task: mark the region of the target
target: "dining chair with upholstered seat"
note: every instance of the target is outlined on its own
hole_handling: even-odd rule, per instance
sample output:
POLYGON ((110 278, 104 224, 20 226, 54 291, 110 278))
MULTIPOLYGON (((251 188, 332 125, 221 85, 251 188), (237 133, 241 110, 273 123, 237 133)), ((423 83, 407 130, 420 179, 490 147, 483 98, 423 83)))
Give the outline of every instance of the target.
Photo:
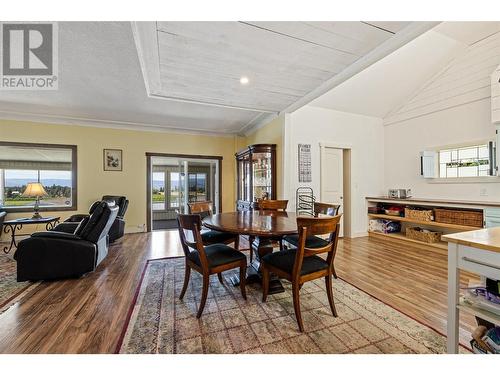
MULTIPOLYGON (((288 204, 288 200, 280 200, 262 199, 257 200, 259 210, 276 211, 280 211, 285 212, 288 204)), ((280 251, 284 249, 283 244, 283 237, 271 237, 270 239, 279 243, 280 251)), ((250 235, 249 239, 250 249, 250 263, 253 259, 253 249, 252 247, 253 239, 250 235)))
POLYGON ((189 284, 191 269, 193 269, 201 274, 203 279, 202 294, 197 314, 197 318, 201 317, 206 301, 208 293, 210 275, 217 274, 220 282, 223 283, 222 278, 222 272, 236 268, 240 269, 240 288, 243 298, 246 299, 246 294, 245 285, 247 261, 246 256, 241 252, 224 244, 218 243, 205 246, 201 237, 201 217, 197 214, 184 215, 180 214, 177 218, 181 243, 185 257, 185 274, 183 286, 179 298, 182 300, 189 284), (190 233, 189 235, 192 241, 187 239, 186 232, 190 233))
POLYGON ((333 267, 337 246, 341 214, 333 217, 321 217, 317 218, 305 217, 297 217, 297 224, 299 235, 298 248, 280 252, 269 253, 261 258, 261 268, 263 279, 263 301, 266 301, 269 289, 270 271, 280 277, 289 280, 292 284, 293 301, 295 313, 300 332, 304 330, 301 314, 299 297, 300 289, 305 282, 321 278, 325 278, 326 290, 330 306, 333 316, 337 317, 333 296, 332 283, 333 267), (308 235, 324 235, 329 233, 329 237, 325 245, 321 247, 312 248, 306 247, 306 239, 308 235), (319 256, 321 254, 326 254, 326 259, 319 256))
MULTIPOLYGON (((212 230, 202 230, 201 235, 204 245, 209 245, 217 243, 229 244, 234 242, 234 247, 239 250, 239 236, 231 233, 212 230)), ((202 202, 196 202, 188 203, 189 214, 196 214, 200 215, 202 221, 204 218, 213 214, 213 206, 212 202, 208 201, 204 201, 202 202)))
MULTIPOLYGON (((326 203, 314 202, 314 217, 329 216, 337 216, 341 205, 326 203)), ((311 248, 317 248, 326 246, 327 242, 325 239, 312 235, 308 235, 306 239, 306 247, 311 248)), ((298 247, 299 239, 299 234, 294 234, 292 235, 288 235, 283 238, 284 242, 289 244, 296 248, 298 247)), ((333 268, 333 274, 334 278, 338 278, 334 268, 333 268)))
POLYGON ((263 199, 259 199, 258 201, 258 205, 259 209, 264 210, 285 211, 286 211, 288 203, 288 200, 279 200, 263 199))

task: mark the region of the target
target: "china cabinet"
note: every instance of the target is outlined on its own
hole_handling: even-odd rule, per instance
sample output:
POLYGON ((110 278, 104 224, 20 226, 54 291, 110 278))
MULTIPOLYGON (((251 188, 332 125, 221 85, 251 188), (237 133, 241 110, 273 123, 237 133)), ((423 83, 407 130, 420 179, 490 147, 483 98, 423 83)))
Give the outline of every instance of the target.
POLYGON ((236 153, 237 171, 237 200, 236 204, 238 212, 258 208, 257 200, 262 198, 269 199, 276 199, 276 144, 253 144, 236 153))

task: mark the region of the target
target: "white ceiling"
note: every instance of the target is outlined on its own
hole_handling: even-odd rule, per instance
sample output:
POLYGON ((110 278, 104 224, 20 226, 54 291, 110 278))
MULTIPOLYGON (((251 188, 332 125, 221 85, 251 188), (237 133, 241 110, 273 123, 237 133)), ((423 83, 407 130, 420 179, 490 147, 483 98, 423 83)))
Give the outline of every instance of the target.
POLYGON ((0 91, 0 117, 4 118, 110 127, 155 130, 175 130, 217 134, 238 134, 271 113, 276 114, 337 75, 358 60, 374 51, 406 30, 407 22, 244 22, 182 22, 154 22, 155 33, 143 47, 156 44, 158 59, 154 61, 142 50, 137 51, 131 24, 127 22, 59 22, 59 91, 0 91), (247 75, 251 82, 246 86, 241 86, 238 79, 243 75, 247 75), (148 67, 155 66, 158 74, 148 74, 148 67))
POLYGON ((431 30, 423 34, 399 49, 395 51, 313 101, 309 105, 381 118, 384 118, 399 108, 433 77, 444 69, 452 60, 465 51, 468 46, 493 34, 500 31, 500 22, 443 22, 431 30))

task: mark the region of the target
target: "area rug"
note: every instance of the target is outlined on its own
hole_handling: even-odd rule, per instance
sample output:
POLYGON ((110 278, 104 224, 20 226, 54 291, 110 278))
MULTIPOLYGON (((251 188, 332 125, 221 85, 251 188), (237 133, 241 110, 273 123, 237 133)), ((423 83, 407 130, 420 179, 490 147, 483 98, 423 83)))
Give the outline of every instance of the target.
POLYGON ((16 282, 16 262, 10 255, 0 254, 0 314, 6 310, 12 305, 21 297, 26 293, 38 285, 38 283, 24 282, 16 282))
POLYGON ((178 298, 183 283, 184 271, 184 261, 181 257, 148 261, 146 266, 125 326, 117 346, 117 353, 163 353, 167 354, 200 353, 402 353, 446 353, 446 339, 440 334, 383 303, 344 281, 339 279, 334 280, 334 293, 338 317, 332 317, 323 280, 305 283, 301 291, 301 303, 305 332, 300 334, 295 320, 290 283, 283 281, 286 292, 269 296, 267 303, 261 303, 262 293, 260 284, 247 285, 247 301, 242 299, 239 288, 233 287, 228 279, 230 272, 224 273, 225 285, 221 285, 215 276, 211 281, 208 298, 202 318, 196 319, 196 313, 201 293, 201 278, 198 273, 192 272, 189 286, 183 301, 178 298))

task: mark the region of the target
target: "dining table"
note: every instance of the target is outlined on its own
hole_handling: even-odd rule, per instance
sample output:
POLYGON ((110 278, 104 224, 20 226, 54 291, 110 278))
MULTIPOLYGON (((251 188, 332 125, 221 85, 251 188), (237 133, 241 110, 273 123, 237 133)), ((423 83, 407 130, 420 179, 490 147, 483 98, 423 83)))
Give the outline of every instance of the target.
MULTIPOLYGON (((275 240, 286 235, 297 234, 296 214, 292 212, 265 210, 247 210, 249 211, 228 212, 220 213, 208 216, 203 219, 203 225, 209 229, 223 232, 227 232, 240 235, 248 235, 254 254, 253 260, 247 268, 247 272, 246 283, 262 283, 262 278, 260 270, 262 257, 273 252, 275 240)), ((269 294, 279 293, 284 291, 282 284, 275 276, 270 279, 269 294)), ((239 285, 239 277, 235 275, 231 277, 233 285, 239 285)))

